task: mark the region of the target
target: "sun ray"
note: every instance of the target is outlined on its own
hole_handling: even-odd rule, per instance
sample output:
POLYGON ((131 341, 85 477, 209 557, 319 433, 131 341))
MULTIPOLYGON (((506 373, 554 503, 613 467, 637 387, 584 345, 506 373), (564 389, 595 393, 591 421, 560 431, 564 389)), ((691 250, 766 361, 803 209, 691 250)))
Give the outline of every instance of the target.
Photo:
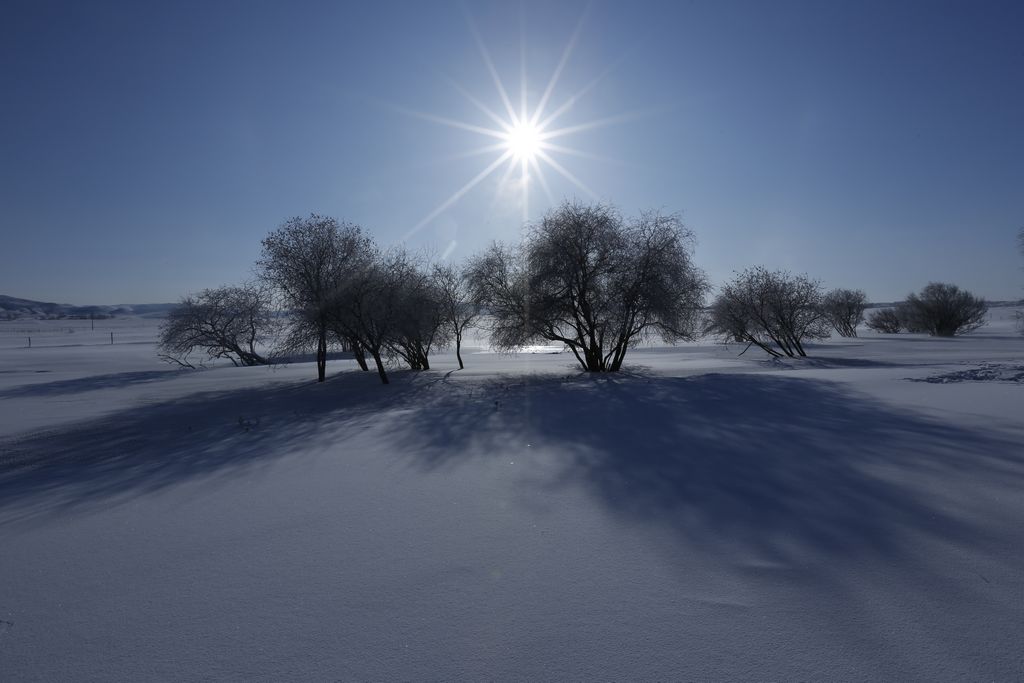
POLYGON ((568 155, 599 162, 606 163, 621 163, 613 159, 590 153, 570 147, 545 141, 541 141, 539 145, 540 149, 557 152, 568 155))
POLYGON ((442 163, 461 160, 474 157, 493 152, 504 150, 508 148, 507 142, 501 142, 471 149, 464 152, 457 153, 438 158, 433 163, 442 163))
POLYGON ((523 5, 520 5, 520 116, 519 121, 520 125, 526 124, 528 120, 528 87, 526 57, 525 18, 523 5))
POLYGON ((540 150, 537 155, 548 163, 560 174, 586 193, 590 197, 595 200, 599 200, 599 196, 569 171, 560 164, 544 151, 540 150))
POLYGON ((506 169, 496 187, 494 196, 488 208, 487 214, 489 215, 493 213, 501 197, 501 193, 508 182, 517 165, 516 160, 509 156, 509 162, 506 169))
POLYGON ((541 98, 535 110, 531 121, 534 126, 538 126, 540 119, 546 106, 563 71, 575 47, 585 20, 590 10, 591 5, 588 4, 581 16, 569 40, 541 98))
POLYGON ((480 34, 467 10, 466 15, 468 23, 482 57, 503 102, 514 125, 519 122, 515 110, 504 86, 480 34))
POLYGON ((548 184, 542 169, 542 166, 535 156, 531 161, 534 168, 537 174, 538 180, 542 188, 549 203, 550 204, 554 205, 556 202, 548 184))
POLYGON ((395 109, 407 115, 454 128, 465 130, 501 139, 505 139, 508 133, 491 129, 440 116, 408 109, 396 106, 395 109))
POLYGON ((525 155, 521 157, 521 173, 522 195, 522 218, 525 223, 529 219, 529 167, 530 157, 525 155))
POLYGON ((501 129, 507 129, 509 123, 481 101, 452 79, 445 77, 446 81, 468 100, 495 122, 501 129))
POLYGON ((628 112, 614 116, 598 119, 588 122, 553 130, 545 130, 538 135, 542 141, 575 133, 616 124, 649 116, 651 111, 640 111, 628 112))
POLYGON ((403 241, 408 240, 428 223, 456 202, 464 195, 489 175, 507 159, 512 156, 512 151, 507 151, 497 159, 432 211, 418 223, 403 237, 403 241))
POLYGON ((537 125, 544 129, 570 110, 579 100, 602 81, 612 70, 617 65, 613 65, 605 69, 605 70, 581 89, 573 94, 557 109, 545 119, 537 125))
POLYGON ((453 251, 454 251, 458 244, 457 240, 453 239, 452 238, 440 257, 440 261, 446 261, 453 251))

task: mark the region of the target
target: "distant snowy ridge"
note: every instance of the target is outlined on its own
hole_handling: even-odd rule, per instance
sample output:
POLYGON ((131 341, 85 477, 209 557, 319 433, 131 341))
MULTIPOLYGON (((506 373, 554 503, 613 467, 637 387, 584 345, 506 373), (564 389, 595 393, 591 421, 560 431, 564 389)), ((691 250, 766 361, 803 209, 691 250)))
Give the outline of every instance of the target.
POLYGON ((37 301, 0 295, 0 319, 13 319, 28 318, 32 319, 97 318, 132 315, 155 316, 163 316, 177 304, 170 303, 140 304, 96 305, 78 306, 67 304, 37 301))

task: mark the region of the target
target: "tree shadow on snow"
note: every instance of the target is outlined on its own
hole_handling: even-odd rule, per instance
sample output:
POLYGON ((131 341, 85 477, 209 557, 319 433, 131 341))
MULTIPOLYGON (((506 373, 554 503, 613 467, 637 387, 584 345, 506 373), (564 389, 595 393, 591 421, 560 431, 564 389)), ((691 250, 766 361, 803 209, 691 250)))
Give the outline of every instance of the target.
POLYGON ((961 475, 1024 484, 1024 465, 1019 442, 945 424, 894 408, 827 381, 749 374, 703 374, 684 378, 645 376, 553 378, 507 378, 477 389, 470 400, 450 394, 418 411, 404 433, 406 450, 419 465, 429 468, 445 467, 458 460, 509 452, 509 444, 530 443, 535 452, 558 453, 557 475, 545 487, 582 486, 612 512, 632 521, 670 527, 697 544, 728 543, 769 556, 809 550, 843 554, 870 550, 895 555, 904 531, 923 532, 955 542, 981 542, 985 529, 969 528, 959 510, 945 508, 920 480, 937 477, 953 488, 961 475))
POLYGON ((115 373, 39 383, 27 384, 0 391, 0 399, 9 398, 44 397, 78 393, 96 390, 116 388, 167 380, 180 376, 181 370, 175 369, 168 370, 138 371, 115 373))
POLYGON ((962 544, 984 542, 985 530, 972 527, 958 510, 943 507, 920 480, 941 481, 951 489, 960 476, 1024 484, 1020 442, 941 423, 855 394, 844 386, 823 381, 761 374, 712 374, 670 379, 636 371, 618 376, 508 376, 485 381, 460 379, 456 373, 394 373, 392 385, 381 387, 373 373, 346 372, 321 385, 307 382, 196 395, 142 407, 66 431, 0 445, 0 525, 84 508, 109 506, 192 479, 233 473, 316 448, 336 449, 343 458, 346 436, 366 428, 380 429, 384 455, 394 452, 427 470, 468 464, 478 459, 506 458, 528 441, 540 475, 524 482, 556 496, 564 487, 581 487, 608 510, 625 520, 672 530, 696 545, 726 543, 767 556, 791 556, 807 549, 834 554, 874 551, 896 557, 904 532, 919 532, 962 544))
POLYGON ((63 429, 0 442, 0 524, 78 509, 113 505, 187 480, 221 473, 229 475, 240 467, 257 467, 299 450, 338 442, 337 429, 357 427, 362 419, 373 416, 416 389, 418 378, 407 372, 393 372, 393 385, 382 388, 374 372, 345 372, 320 385, 309 380, 263 387, 201 393, 137 408, 63 429))

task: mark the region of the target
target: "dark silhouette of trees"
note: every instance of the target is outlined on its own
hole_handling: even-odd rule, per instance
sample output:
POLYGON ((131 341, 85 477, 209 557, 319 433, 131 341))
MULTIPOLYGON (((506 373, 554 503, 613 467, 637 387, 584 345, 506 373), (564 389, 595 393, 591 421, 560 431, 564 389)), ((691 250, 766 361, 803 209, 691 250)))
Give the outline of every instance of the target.
POLYGON ((857 336, 856 328, 864 319, 864 312, 867 307, 867 295, 863 290, 833 289, 824 295, 822 302, 822 307, 825 317, 839 335, 848 338, 857 336))
POLYGON ((474 324, 480 314, 480 306, 473 300, 469 282, 465 274, 455 266, 447 265, 435 265, 432 272, 433 281, 439 298, 443 323, 447 329, 447 333, 454 341, 457 360, 460 369, 464 369, 464 363, 461 354, 461 347, 465 330, 474 324))
POLYGON ((704 296, 708 287, 703 273, 692 262, 693 235, 676 216, 648 212, 626 222, 613 207, 565 202, 531 227, 523 242, 515 248, 496 244, 470 261, 466 270, 474 300, 486 307, 490 315, 491 342, 496 348, 509 351, 538 340, 560 342, 569 348, 586 371, 618 371, 628 349, 653 334, 668 342, 695 338, 704 296))
POLYGON ((393 316, 392 333, 387 341, 387 346, 391 355, 405 362, 413 370, 425 370, 430 368, 429 355, 436 347, 447 345, 449 328, 445 324, 445 313, 442 293, 431 272, 404 251, 394 251, 384 264, 387 281, 384 285, 394 289, 395 299, 391 312, 393 316))
POLYGON ((933 336, 952 336, 972 331, 984 325, 988 307, 984 299, 977 297, 953 284, 941 283, 930 283, 919 293, 911 293, 897 311, 903 326, 912 332, 926 332, 933 336))
POLYGON ((276 328, 271 305, 271 297, 268 289, 252 284, 239 286, 226 286, 202 291, 184 298, 178 306, 172 310, 161 326, 159 336, 159 354, 164 360, 189 368, 195 367, 189 358, 196 349, 204 351, 208 359, 227 358, 236 366, 249 366, 267 364, 269 360, 256 349, 267 341, 276 328))
POLYGON ((899 333, 902 328, 900 317, 896 310, 892 308, 884 308, 873 312, 868 316, 866 324, 869 328, 881 333, 892 334, 899 333))
POLYGON ((379 251, 375 246, 371 246, 365 259, 350 271, 344 282, 344 286, 335 289, 325 303, 326 326, 339 338, 348 340, 363 352, 369 354, 373 360, 382 383, 389 384, 384 358, 394 319, 393 309, 397 304, 394 290, 388 277, 379 251))
MULTIPOLYGON (((315 348, 316 354, 318 381, 324 381, 329 340, 328 303, 334 300, 352 272, 361 268, 371 248, 370 242, 356 225, 339 222, 333 218, 312 214, 306 218, 294 217, 264 238, 262 255, 258 262, 262 275, 281 295, 284 306, 292 315, 290 328, 284 345, 288 350, 315 348)), ((352 349, 358 360, 361 350, 357 347, 352 349)), ((356 339, 342 338, 354 346, 356 339)))
POLYGON ((429 356, 432 350, 446 342, 440 295, 428 271, 404 250, 398 249, 383 253, 375 247, 370 247, 357 267, 352 267, 325 304, 325 325, 338 338, 343 339, 363 350, 372 357, 382 383, 388 384, 387 366, 389 361, 402 361, 415 371, 429 369, 429 356))
POLYGON ((795 276, 785 271, 771 271, 759 266, 742 271, 723 287, 712 305, 706 331, 720 335, 725 339, 757 346, 774 357, 787 356, 807 356, 803 344, 805 340, 828 338, 829 325, 823 310, 820 284, 804 275, 795 276))

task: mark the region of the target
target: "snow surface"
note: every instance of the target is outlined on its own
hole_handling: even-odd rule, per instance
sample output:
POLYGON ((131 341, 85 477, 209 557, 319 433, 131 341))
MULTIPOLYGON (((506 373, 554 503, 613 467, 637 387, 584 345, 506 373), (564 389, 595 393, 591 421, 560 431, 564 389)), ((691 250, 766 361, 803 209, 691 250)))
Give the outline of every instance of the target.
POLYGON ((0 323, 0 680, 454 680, 1021 680, 1024 676, 1024 382, 1024 339, 1013 331, 1012 311, 993 309, 992 325, 962 339, 875 335, 811 345, 809 359, 778 361, 709 342, 636 350, 619 376, 584 376, 558 348, 507 356, 472 347, 460 372, 451 353, 438 355, 429 373, 396 372, 389 387, 345 359, 329 362, 330 381, 318 386, 312 365, 179 371, 155 359, 155 320, 120 319, 60 332, 68 321, 0 323), (33 348, 25 348, 24 328, 34 328, 33 348))

